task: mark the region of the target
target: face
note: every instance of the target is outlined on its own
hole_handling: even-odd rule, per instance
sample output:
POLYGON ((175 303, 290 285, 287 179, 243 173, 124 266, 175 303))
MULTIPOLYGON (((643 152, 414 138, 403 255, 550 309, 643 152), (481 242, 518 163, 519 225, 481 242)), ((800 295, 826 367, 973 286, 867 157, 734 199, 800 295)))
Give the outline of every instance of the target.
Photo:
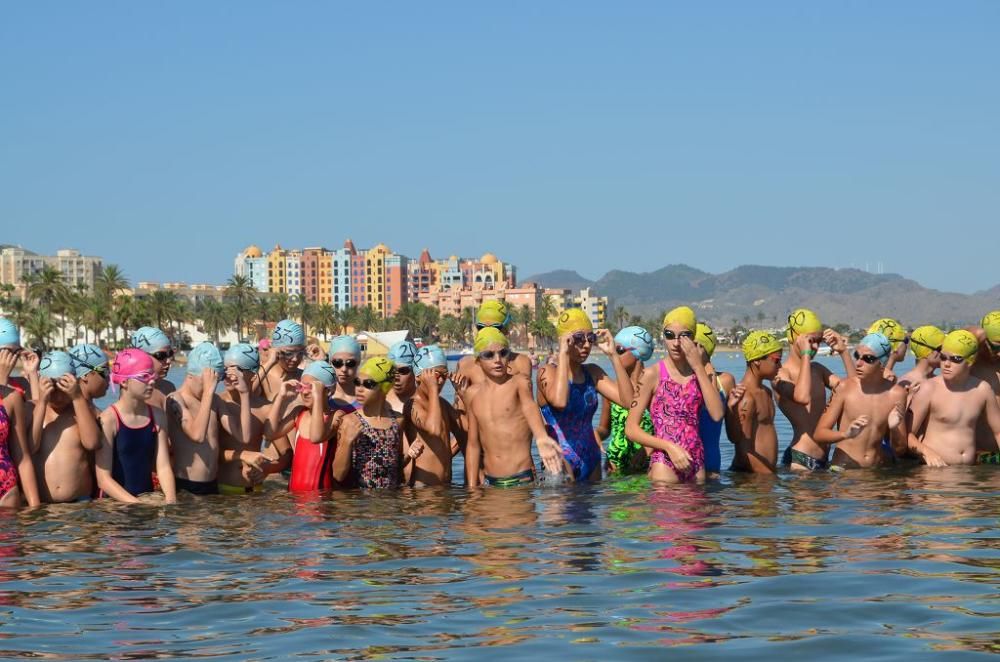
POLYGON ((510 358, 510 353, 509 349, 497 343, 490 345, 484 350, 477 355, 477 361, 483 371, 488 375, 496 377, 501 377, 507 374, 510 358))
MULTIPOLYGON (((313 403, 313 384, 318 381, 316 378, 310 375, 304 375, 301 380, 302 387, 301 385, 299 392, 299 397, 307 407, 311 407, 313 403)), ((328 390, 324 386, 323 393, 324 397, 328 397, 328 390)))
POLYGON ((137 378, 131 378, 127 380, 121 385, 122 391, 127 393, 140 400, 148 400, 152 395, 154 391, 154 385, 156 378, 156 374, 151 374, 137 378))
POLYGON ((85 397, 89 399, 98 399, 103 397, 107 392, 109 385, 107 377, 106 366, 103 370, 97 371, 92 370, 88 372, 79 380, 81 389, 85 397))
POLYGON ((971 366, 959 356, 953 355, 947 352, 940 353, 941 363, 940 368, 942 377, 948 382, 964 380, 969 373, 971 366))
POLYGON ((694 335, 691 331, 684 326, 679 324, 671 324, 663 328, 663 335, 667 351, 673 360, 679 360, 683 358, 683 352, 681 348, 681 337, 686 337, 693 341, 694 335))
POLYGON ((333 355, 330 360, 336 372, 337 380, 341 387, 347 388, 353 386, 353 380, 357 374, 358 364, 358 359, 352 352, 341 352, 333 355))
POLYGON ((781 365, 782 352, 778 351, 755 361, 753 363, 757 368, 758 375, 763 379, 772 379, 778 375, 781 365))
POLYGON ((590 354, 593 347, 597 342, 596 334, 592 331, 579 331, 569 334, 571 339, 569 355, 571 360, 578 363, 586 361, 590 354))
POLYGON ((154 369, 156 373, 157 379, 162 379, 166 377, 172 364, 174 356, 174 350, 168 347, 159 350, 150 354, 153 359, 154 369))
POLYGON ((870 348, 863 345, 858 345, 854 353, 855 369, 856 375, 862 380, 867 379, 882 373, 883 366, 876 355, 870 348))
POLYGON ((409 392, 414 386, 417 381, 411 366, 397 365, 394 372, 393 390, 398 393, 404 393, 409 392))
POLYGON ((374 377, 362 372, 357 375, 354 381, 355 391, 355 396, 358 402, 363 405, 380 401, 385 399, 385 394, 382 390, 379 382, 374 377))
POLYGON ((616 353, 619 355, 621 363, 626 370, 630 370, 636 364, 638 360, 630 349, 619 344, 616 344, 616 353))
POLYGON ((299 344, 292 346, 287 346, 271 349, 275 354, 277 362, 287 374, 297 369, 305 354, 305 348, 299 344))

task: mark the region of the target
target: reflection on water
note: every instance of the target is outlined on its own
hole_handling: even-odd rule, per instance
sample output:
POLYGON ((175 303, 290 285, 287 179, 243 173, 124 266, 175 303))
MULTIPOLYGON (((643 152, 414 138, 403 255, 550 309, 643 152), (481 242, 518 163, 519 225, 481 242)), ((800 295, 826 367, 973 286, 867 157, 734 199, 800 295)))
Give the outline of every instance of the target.
POLYGON ((899 657, 920 652, 998 653, 1000 474, 990 467, 931 469, 912 467, 855 473, 765 477, 726 474, 707 486, 651 487, 644 477, 608 480, 596 486, 554 485, 468 492, 462 488, 293 496, 271 483, 262 495, 186 499, 178 506, 59 505, 0 517, 0 657, 57 659, 218 658, 482 658, 484 645, 518 658, 558 653, 584 658, 650 657, 667 645, 671 654, 700 658, 731 656, 899 657))

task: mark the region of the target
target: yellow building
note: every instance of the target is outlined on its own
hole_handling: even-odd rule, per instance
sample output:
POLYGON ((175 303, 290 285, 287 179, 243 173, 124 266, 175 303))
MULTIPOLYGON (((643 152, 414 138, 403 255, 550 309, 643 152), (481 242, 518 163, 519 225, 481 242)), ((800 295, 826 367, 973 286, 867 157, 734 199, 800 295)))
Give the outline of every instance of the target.
POLYGON ((272 293, 287 293, 286 268, 286 262, 287 252, 280 245, 276 245, 273 250, 267 254, 268 276, 267 280, 268 286, 268 291, 272 293))

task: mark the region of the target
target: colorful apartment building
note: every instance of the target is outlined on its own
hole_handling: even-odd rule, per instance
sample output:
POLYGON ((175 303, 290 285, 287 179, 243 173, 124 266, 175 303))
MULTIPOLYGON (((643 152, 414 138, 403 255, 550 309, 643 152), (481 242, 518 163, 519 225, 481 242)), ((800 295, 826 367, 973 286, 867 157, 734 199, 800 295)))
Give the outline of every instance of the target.
POLYGON ((103 267, 101 258, 83 255, 75 249, 59 249, 54 256, 40 255, 19 246, 2 246, 0 250, 0 283, 14 286, 16 294, 22 297, 26 296, 27 280, 47 267, 53 268, 60 272, 64 284, 71 288, 81 288, 88 291, 92 290, 95 280, 103 267))

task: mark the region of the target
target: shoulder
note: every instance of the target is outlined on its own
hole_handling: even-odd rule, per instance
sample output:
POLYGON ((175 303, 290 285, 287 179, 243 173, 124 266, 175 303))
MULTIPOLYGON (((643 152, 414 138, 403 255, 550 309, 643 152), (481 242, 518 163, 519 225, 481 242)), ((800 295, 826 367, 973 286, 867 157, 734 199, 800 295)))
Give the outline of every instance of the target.
POLYGON ((165 422, 165 413, 160 409, 156 407, 152 407, 151 410, 153 415, 154 423, 158 426, 162 428, 165 422))
POLYGON ((586 363, 582 366, 588 373, 592 379, 598 379, 605 376, 607 374, 602 367, 596 364, 592 363, 586 363))
POLYGON ((517 353, 514 358, 513 363, 516 368, 520 371, 530 373, 533 367, 530 359, 525 355, 521 353, 517 353))

